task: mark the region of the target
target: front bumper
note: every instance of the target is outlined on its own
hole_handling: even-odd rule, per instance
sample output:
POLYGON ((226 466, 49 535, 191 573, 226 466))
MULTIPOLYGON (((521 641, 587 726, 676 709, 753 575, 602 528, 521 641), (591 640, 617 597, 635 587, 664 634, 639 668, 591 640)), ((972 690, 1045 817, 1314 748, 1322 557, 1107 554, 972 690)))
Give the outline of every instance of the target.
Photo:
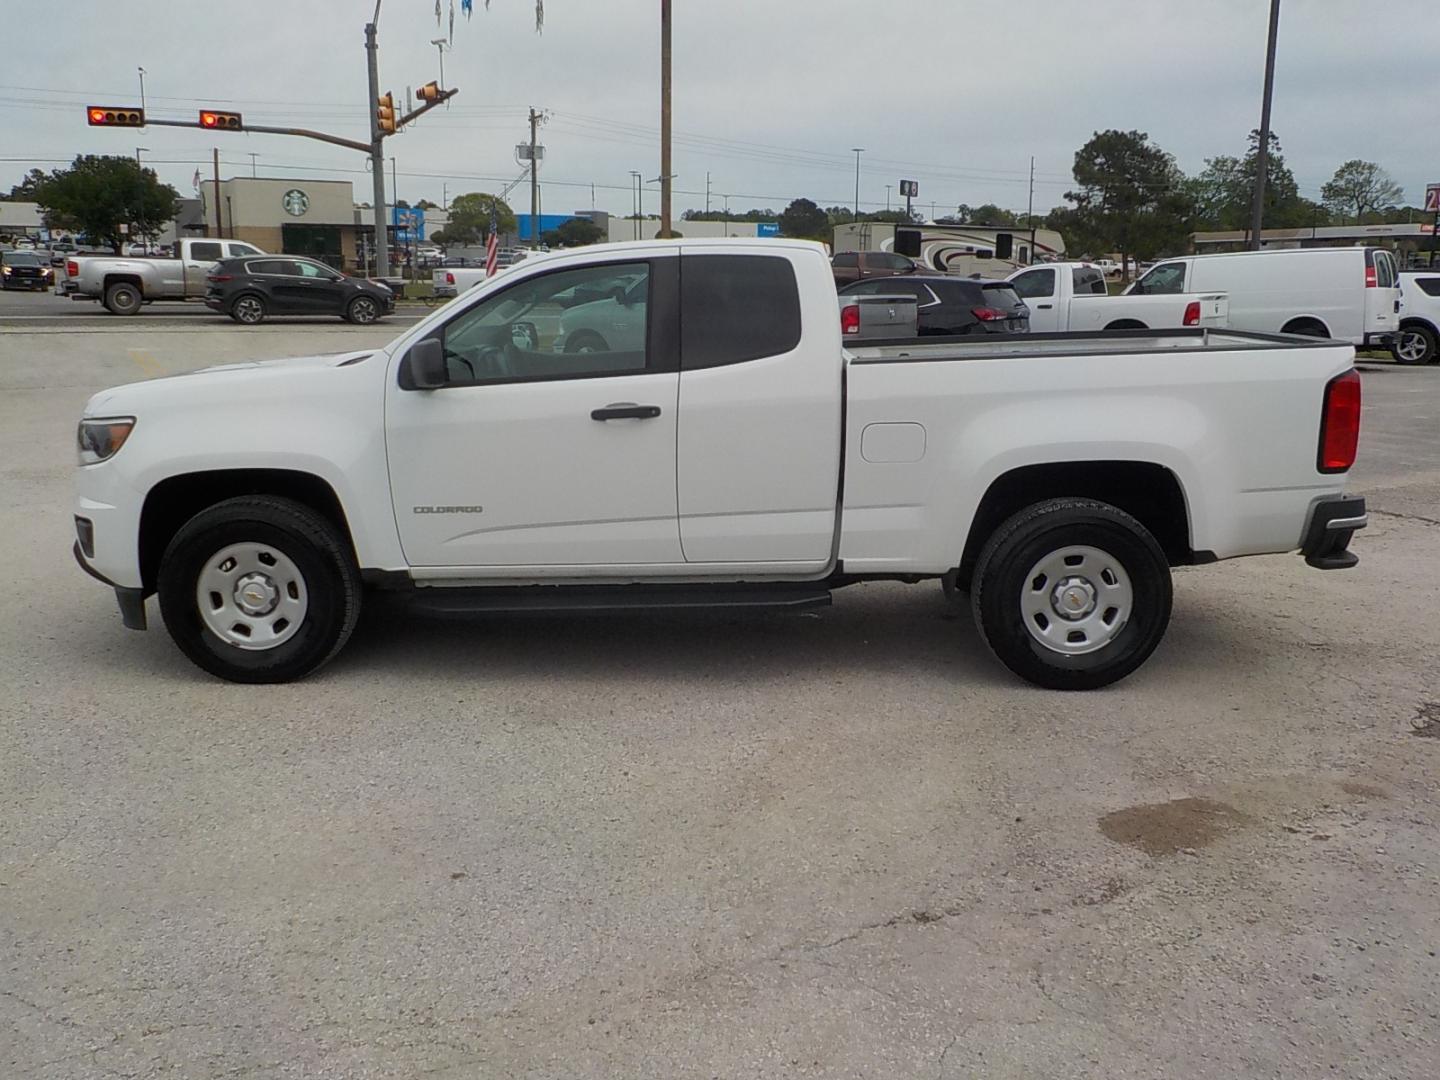
POLYGON ((109 586, 114 590, 124 626, 129 629, 147 630, 147 619, 145 609, 146 594, 142 589, 128 588, 116 585, 89 564, 83 553, 81 542, 77 540, 72 549, 75 558, 80 568, 93 578, 109 586))
POLYGON ((1319 500, 1312 506, 1309 520, 1302 538, 1301 552, 1307 564, 1318 569, 1346 569, 1355 566, 1359 561, 1357 556, 1347 549, 1354 533, 1366 527, 1368 520, 1364 498, 1355 496, 1330 496, 1319 500))

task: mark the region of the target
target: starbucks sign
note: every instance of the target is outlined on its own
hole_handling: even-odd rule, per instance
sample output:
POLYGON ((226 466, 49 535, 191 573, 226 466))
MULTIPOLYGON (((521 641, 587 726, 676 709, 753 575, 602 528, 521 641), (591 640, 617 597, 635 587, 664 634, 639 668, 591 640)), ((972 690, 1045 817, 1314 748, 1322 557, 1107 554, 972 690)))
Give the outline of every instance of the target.
POLYGON ((308 210, 310 201, 308 195, 300 189, 293 188, 286 191, 282 197, 282 206, 287 214, 297 217, 303 216, 308 210))

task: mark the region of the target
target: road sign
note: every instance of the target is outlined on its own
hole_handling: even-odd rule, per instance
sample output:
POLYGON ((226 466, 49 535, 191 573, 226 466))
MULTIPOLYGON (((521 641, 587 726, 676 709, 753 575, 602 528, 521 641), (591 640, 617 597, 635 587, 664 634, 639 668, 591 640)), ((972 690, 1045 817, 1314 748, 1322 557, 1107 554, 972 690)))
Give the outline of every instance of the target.
POLYGON ((1440 213, 1440 184, 1430 184, 1426 186, 1424 208, 1425 212, 1440 213))
POLYGON ((772 222, 758 222, 756 235, 759 237, 775 237, 779 236, 779 224, 772 222))
POLYGON ((899 186, 900 190, 900 195, 904 197, 918 197, 919 193, 918 182, 914 180, 906 180, 902 179, 899 186))

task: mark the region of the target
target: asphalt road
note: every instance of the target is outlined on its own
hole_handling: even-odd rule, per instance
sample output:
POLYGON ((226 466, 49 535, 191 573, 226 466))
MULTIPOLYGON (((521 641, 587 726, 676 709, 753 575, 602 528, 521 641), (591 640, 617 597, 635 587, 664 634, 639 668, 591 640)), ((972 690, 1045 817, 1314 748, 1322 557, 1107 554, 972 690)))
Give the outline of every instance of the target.
POLYGON ((144 315, 112 331, 6 324, 0 334, 0 510, 8 572, 0 619, 0 1076, 45 1080, 103 1077, 1028 1077, 1425 1078, 1440 1076, 1440 801, 1435 780, 1440 731, 1440 370, 1365 364, 1366 423, 1355 481, 1375 512, 1353 572, 1322 574, 1285 555, 1179 571, 1171 634, 1142 672, 1106 692, 1067 696, 1021 686, 984 652, 968 618, 946 607, 936 586, 868 585, 838 593, 835 607, 806 615, 432 621, 373 606, 344 654, 318 677, 291 687, 241 687, 215 682, 187 664, 162 633, 123 631, 108 593, 73 566, 69 500, 74 421, 87 395, 108 384, 237 359, 345 349, 385 340, 388 330, 340 325, 170 328, 144 315))
MULTIPOLYGON (((74 300, 56 295, 51 291, 0 290, 0 328, 29 329, 52 327, 93 327, 124 330, 131 334, 141 328, 130 324, 130 319, 144 320, 143 327, 181 327, 189 329, 233 326, 230 319, 211 310, 201 303, 159 301, 146 306, 138 316, 122 317, 113 315, 97 302, 74 300)), ((384 324, 399 327, 413 324, 429 312, 422 304, 404 304, 384 324)), ((287 317, 270 318, 270 325, 297 326, 329 326, 341 322, 338 318, 287 317)))

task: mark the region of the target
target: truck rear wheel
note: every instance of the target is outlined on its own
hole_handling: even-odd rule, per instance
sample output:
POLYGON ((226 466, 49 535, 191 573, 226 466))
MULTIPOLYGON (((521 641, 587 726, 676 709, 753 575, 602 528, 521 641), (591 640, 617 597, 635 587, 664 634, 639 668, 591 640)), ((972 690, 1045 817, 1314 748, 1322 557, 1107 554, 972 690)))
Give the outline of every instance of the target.
POLYGON ((140 311, 143 301, 142 293, 134 284, 127 282, 118 282, 106 287, 103 301, 104 305, 111 313, 119 315, 134 315, 140 311))
POLYGON ((1172 605, 1172 584, 1167 559, 1152 535, 1137 519, 1109 504, 1082 498, 1057 498, 1032 505, 1010 517, 992 535, 979 556, 972 584, 972 606, 980 632, 996 656, 1015 673, 1035 685, 1051 689, 1082 690, 1103 687, 1128 676, 1150 656, 1165 633, 1172 605))
POLYGON ((330 522, 304 504, 278 497, 256 496, 228 499, 196 515, 175 534, 163 555, 157 583, 161 610, 170 637, 189 659, 212 675, 237 683, 279 683, 304 677, 330 660, 348 640, 360 613, 361 582, 346 540, 330 522))

